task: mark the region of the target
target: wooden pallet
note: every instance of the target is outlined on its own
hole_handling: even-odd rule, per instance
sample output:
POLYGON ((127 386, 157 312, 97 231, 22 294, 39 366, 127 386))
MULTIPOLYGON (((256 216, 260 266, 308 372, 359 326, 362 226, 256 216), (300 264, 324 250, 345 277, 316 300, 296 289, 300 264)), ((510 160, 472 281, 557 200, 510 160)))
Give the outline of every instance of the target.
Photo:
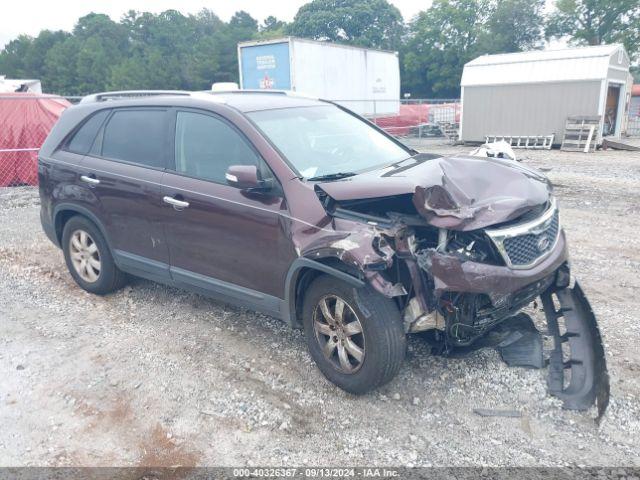
POLYGON ((561 150, 568 151, 575 151, 587 153, 596 150, 596 146, 601 116, 571 116, 567 118, 566 122, 564 135, 561 150))
POLYGON ((549 135, 518 136, 515 135, 511 136, 489 135, 485 136, 485 143, 491 143, 499 141, 506 141, 512 148, 523 149, 545 149, 550 150, 554 142, 555 134, 549 135))

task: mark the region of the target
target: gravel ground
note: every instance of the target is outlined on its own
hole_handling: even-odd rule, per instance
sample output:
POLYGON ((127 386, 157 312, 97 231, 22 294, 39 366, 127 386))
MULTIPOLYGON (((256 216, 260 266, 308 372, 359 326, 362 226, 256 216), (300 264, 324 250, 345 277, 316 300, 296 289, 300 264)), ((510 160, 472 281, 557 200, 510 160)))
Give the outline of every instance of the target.
MULTIPOLYGON (((36 188, 0 188, 0 466, 266 465, 521 466, 640 466, 640 245, 640 155, 632 152, 600 152, 596 154, 518 151, 525 163, 545 170, 554 183, 571 246, 573 267, 597 314, 606 346, 612 393, 610 406, 599 427, 594 423, 594 412, 567 412, 546 391, 546 371, 508 368, 493 350, 481 350, 462 360, 432 356, 428 347, 418 336, 410 339, 407 360, 400 374, 388 385, 364 397, 352 397, 329 384, 310 361, 302 335, 274 319, 143 280, 135 280, 122 291, 102 298, 80 291, 67 272, 61 254, 40 231, 36 188), (522 418, 485 418, 474 414, 473 408, 502 408, 522 411, 522 418)), ((468 151, 469 147, 429 147, 443 152, 468 151)))

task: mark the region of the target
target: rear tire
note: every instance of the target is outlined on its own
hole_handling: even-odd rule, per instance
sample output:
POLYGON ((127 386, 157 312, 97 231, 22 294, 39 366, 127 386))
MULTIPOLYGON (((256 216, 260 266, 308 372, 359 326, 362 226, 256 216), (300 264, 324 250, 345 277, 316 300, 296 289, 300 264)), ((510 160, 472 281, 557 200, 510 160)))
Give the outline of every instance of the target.
POLYGON ((357 289, 331 276, 323 275, 313 281, 306 292, 303 309, 303 319, 305 334, 310 354, 325 377, 342 389, 353 394, 364 394, 388 382, 398 373, 406 354, 406 339, 400 313, 393 300, 384 297, 369 286, 357 289))
POLYGON ((62 237, 62 246, 66 264, 71 275, 79 286, 88 292, 100 295, 110 293, 122 287, 126 282, 126 275, 121 271, 116 266, 105 238, 95 224, 85 217, 81 216, 74 216, 68 220, 64 226, 62 237))

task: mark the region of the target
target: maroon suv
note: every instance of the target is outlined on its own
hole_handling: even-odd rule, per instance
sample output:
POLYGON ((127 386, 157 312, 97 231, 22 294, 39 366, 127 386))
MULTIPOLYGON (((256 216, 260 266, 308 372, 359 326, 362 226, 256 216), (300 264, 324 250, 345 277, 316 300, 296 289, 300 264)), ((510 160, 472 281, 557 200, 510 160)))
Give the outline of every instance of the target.
POLYGON ((540 173, 511 161, 463 156, 443 157, 415 152, 361 117, 334 103, 273 92, 193 93, 183 92, 117 92, 93 95, 65 112, 40 150, 39 169, 42 226, 50 239, 62 248, 71 275, 83 289, 98 294, 113 292, 133 275, 184 288, 267 313, 305 331, 310 353, 325 377, 349 392, 363 393, 392 379, 404 360, 407 333, 421 332, 440 355, 491 343, 509 364, 549 368, 550 392, 564 399, 567 408, 587 408, 597 398, 602 412, 608 397, 608 381, 597 323, 579 286, 570 279, 566 242, 550 183, 540 173), (553 349, 543 350, 542 335, 528 316, 518 312, 541 296, 553 349))

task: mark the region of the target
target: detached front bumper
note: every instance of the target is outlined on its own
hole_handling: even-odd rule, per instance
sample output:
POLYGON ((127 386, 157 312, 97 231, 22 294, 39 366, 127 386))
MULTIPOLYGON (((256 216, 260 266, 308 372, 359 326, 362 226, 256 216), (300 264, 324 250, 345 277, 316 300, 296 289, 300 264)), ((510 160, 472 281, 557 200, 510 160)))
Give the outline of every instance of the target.
POLYGON ((548 326, 548 335, 552 336, 554 344, 548 360, 549 370, 548 384, 550 393, 563 400, 564 409, 586 410, 596 403, 598 412, 597 421, 601 418, 609 404, 610 387, 603 342, 595 315, 578 282, 572 288, 550 288, 541 295, 544 310, 548 326))
POLYGON ((432 252, 430 259, 430 273, 434 286, 435 297, 439 300, 439 308, 445 318, 445 336, 447 344, 453 347, 470 345, 493 330, 498 325, 538 298, 541 300, 547 322, 547 330, 535 334, 550 337, 553 341, 553 349, 543 356, 542 339, 538 339, 539 349, 539 365, 548 365, 549 371, 548 384, 550 393, 563 400, 563 406, 568 409, 585 410, 596 404, 598 411, 597 419, 602 418, 609 401, 609 381, 603 344, 595 315, 579 284, 571 285, 567 246, 564 232, 560 232, 557 243, 550 255, 533 268, 520 270, 507 267, 483 264, 458 258, 455 254, 432 252))

